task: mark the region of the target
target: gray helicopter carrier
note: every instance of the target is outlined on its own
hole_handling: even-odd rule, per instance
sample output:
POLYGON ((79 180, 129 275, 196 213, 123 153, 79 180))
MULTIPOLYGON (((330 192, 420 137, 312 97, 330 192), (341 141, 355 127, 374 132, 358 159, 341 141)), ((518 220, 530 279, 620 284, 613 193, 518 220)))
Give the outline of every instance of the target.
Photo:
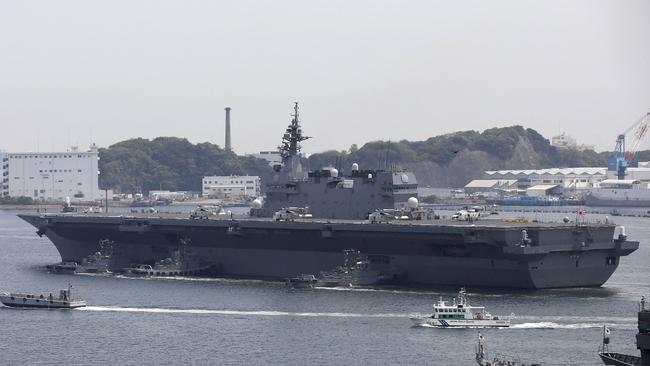
POLYGON ((217 216, 201 219, 178 215, 156 213, 123 215, 67 213, 55 214, 27 214, 19 216, 37 228, 37 235, 49 237, 64 261, 78 261, 96 252, 99 239, 113 242, 113 265, 123 268, 136 264, 153 264, 170 256, 182 243, 186 243, 201 260, 214 266, 220 275, 281 280, 299 273, 318 273, 335 267, 342 262, 344 249, 353 248, 369 256, 379 266, 388 266, 396 271, 406 284, 530 288, 601 286, 619 266, 619 258, 638 249, 638 242, 627 240, 624 230, 608 223, 543 223, 484 220, 473 221, 427 220, 430 216, 417 210, 417 182, 411 172, 363 170, 355 165, 347 175, 333 168, 309 173, 303 170, 300 159, 300 143, 306 139, 300 126, 297 104, 292 119, 284 134, 281 148, 282 164, 274 168, 274 176, 266 185, 267 198, 245 217, 217 216), (378 217, 377 212, 398 212, 403 213, 380 216, 395 218, 390 220, 367 220, 366 216, 378 217), (280 210, 296 215, 272 215, 280 210))

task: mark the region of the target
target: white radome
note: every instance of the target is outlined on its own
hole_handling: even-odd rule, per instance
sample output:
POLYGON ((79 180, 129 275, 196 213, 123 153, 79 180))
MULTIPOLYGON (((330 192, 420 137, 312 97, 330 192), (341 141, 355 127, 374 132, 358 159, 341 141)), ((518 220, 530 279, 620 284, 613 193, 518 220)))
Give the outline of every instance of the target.
POLYGON ((338 171, 337 169, 333 168, 331 170, 330 168, 330 173, 331 177, 338 177, 339 172, 338 171))
POLYGON ((418 199, 414 197, 411 197, 407 200, 407 204, 409 208, 413 209, 417 208, 419 203, 418 199))
POLYGON ((359 171, 359 165, 357 163, 353 163, 352 165, 352 169, 350 170, 355 171, 359 171))
POLYGON ((256 209, 258 209, 262 207, 262 201, 258 198, 252 201, 252 207, 256 209))

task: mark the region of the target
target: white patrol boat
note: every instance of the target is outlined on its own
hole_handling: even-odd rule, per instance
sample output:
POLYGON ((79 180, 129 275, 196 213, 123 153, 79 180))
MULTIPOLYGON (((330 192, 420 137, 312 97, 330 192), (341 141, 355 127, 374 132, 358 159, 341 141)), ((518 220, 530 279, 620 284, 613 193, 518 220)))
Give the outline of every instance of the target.
POLYGON ((51 308, 72 309, 86 306, 86 302, 82 300, 73 299, 72 294, 72 286, 68 285, 68 290, 60 290, 59 294, 56 298, 51 292, 49 295, 40 295, 17 293, 0 293, 0 302, 9 307, 34 308, 51 308))
POLYGON ((501 318, 492 315, 481 306, 472 306, 464 288, 461 288, 456 299, 455 297, 451 305, 441 299, 434 305, 434 314, 429 317, 411 317, 411 319, 417 326, 450 327, 469 328, 510 327, 510 318, 501 318))

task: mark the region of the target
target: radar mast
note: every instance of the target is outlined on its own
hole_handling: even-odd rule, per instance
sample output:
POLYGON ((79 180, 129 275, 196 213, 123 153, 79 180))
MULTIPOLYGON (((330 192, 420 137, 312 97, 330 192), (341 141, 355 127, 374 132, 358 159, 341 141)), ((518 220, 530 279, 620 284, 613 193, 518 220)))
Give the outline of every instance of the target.
POLYGON ((301 142, 310 138, 303 135, 300 125, 298 102, 294 102, 294 112, 291 116, 293 117, 284 134, 282 139, 282 143, 279 147, 280 154, 282 158, 283 171, 286 172, 289 178, 298 179, 304 178, 305 176, 300 159, 301 142))

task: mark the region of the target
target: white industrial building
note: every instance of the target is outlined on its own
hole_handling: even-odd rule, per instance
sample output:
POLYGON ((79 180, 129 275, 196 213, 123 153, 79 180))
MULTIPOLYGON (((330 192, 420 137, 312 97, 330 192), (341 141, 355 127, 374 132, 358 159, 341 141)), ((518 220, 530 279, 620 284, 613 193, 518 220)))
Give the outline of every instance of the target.
POLYGON ((540 185, 546 185, 551 184, 560 186, 563 189, 591 189, 598 186, 599 183, 606 178, 606 168, 582 167, 576 168, 556 168, 532 170, 509 170, 487 171, 483 174, 486 179, 496 179, 501 180, 516 179, 519 183, 519 188, 525 188, 540 185))
POLYGON ((202 187, 202 196, 212 198, 245 197, 255 198, 261 195, 261 185, 259 176, 207 176, 203 178, 202 187))
POLYGON ((526 189, 526 196, 533 197, 541 197, 541 198, 555 195, 555 196, 559 195, 563 193, 562 186, 555 184, 541 184, 539 185, 532 186, 526 189))
POLYGON ((475 179, 470 182, 466 185, 464 187, 465 192, 472 194, 472 193, 476 193, 498 191, 504 191, 515 190, 517 189, 518 181, 515 179, 497 180, 499 179, 475 179))
POLYGON ((98 148, 93 144, 88 151, 81 151, 74 147, 65 152, 11 153, 6 153, 0 157, 3 162, 2 174, 6 181, 3 185, 3 190, 6 183, 6 189, 3 194, 10 197, 29 197, 35 200, 52 201, 63 201, 68 197, 73 201, 94 201, 103 197, 98 185, 98 148))
MULTIPOLYGON (((625 179, 630 180, 638 180, 646 182, 650 182, 650 162, 638 162, 638 167, 628 167, 625 172, 625 179)), ((617 179, 617 172, 609 170, 607 172, 607 179, 617 179)))
POLYGON ((197 195, 191 192, 187 191, 179 191, 157 190, 153 190, 148 192, 149 200, 152 201, 166 200, 175 201, 181 201, 185 200, 190 199, 197 195))
POLYGON ((571 149, 581 151, 590 150, 594 150, 594 145, 578 144, 576 140, 572 137, 563 133, 559 134, 561 135, 553 136, 551 140, 551 145, 557 148, 562 149, 571 149))
POLYGON ((9 158, 8 154, 4 152, 0 152, 0 198, 4 197, 8 197, 9 193, 9 176, 8 178, 9 172, 8 165, 9 158))

